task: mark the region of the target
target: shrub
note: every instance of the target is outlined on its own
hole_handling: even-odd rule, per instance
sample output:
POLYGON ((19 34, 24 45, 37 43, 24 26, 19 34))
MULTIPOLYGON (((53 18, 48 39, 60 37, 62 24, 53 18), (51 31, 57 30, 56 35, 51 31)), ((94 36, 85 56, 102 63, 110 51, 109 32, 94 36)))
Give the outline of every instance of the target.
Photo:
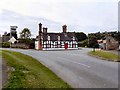
POLYGON ((8 42, 3 42, 2 45, 3 48, 9 48, 10 47, 10 43, 8 42))

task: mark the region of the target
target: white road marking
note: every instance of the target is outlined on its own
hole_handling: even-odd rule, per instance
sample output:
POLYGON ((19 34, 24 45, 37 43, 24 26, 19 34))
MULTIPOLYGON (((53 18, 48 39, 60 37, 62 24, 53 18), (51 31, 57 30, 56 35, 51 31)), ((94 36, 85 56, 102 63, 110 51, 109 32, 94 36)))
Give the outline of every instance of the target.
POLYGON ((90 66, 82 63, 74 62, 76 61, 66 60, 67 59, 60 57, 56 57, 59 58, 64 59, 66 61, 77 64, 84 66, 88 68, 92 67, 90 66))
POLYGON ((79 63, 71 61, 73 63, 74 63, 85 66, 86 67, 90 68, 90 66, 82 63, 79 63))
POLYGON ((80 56, 79 54, 75 54, 67 53, 67 55, 69 55, 80 56))

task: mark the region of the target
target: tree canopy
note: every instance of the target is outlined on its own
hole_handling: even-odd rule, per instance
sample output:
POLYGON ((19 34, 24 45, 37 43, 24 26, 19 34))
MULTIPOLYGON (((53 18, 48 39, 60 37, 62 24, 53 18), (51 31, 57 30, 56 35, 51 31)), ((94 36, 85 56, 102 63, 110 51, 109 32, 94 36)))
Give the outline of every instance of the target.
POLYGON ((97 41, 99 37, 96 36, 96 34, 88 34, 88 47, 98 47, 98 45, 97 41))
POLYGON ((24 28, 20 34, 20 38, 23 39, 30 39, 31 37, 31 32, 28 28, 24 28))
POLYGON ((86 40, 87 39, 87 35, 85 33, 81 32, 77 32, 75 33, 77 40, 78 38, 78 42, 81 41, 86 40))

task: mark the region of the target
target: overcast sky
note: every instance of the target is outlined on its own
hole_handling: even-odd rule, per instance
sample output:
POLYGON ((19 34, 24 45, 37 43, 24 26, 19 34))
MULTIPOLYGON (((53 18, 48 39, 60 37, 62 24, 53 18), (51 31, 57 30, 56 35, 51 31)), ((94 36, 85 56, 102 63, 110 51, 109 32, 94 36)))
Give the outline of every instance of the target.
POLYGON ((87 33, 96 32, 113 31, 117 31, 118 25, 118 1, 120 0, 0 0, 0 34, 2 34, 6 31, 9 32, 10 30, 10 26, 15 25, 19 26, 18 27, 17 32, 18 30, 18 34, 23 28, 27 28, 26 27, 30 29, 34 38, 38 33, 38 25, 40 22, 42 23, 44 27, 48 27, 48 32, 61 32, 62 30, 62 25, 66 24, 68 27, 68 31, 73 32, 85 32, 87 35, 87 33))

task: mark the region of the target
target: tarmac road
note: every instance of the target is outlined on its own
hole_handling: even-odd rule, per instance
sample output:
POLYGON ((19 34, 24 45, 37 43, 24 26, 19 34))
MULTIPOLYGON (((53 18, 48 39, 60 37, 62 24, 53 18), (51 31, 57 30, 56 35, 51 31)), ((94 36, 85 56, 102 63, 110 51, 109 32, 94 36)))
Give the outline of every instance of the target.
POLYGON ((88 55, 87 54, 88 50, 89 51, 93 49, 83 48, 80 50, 75 50, 57 51, 41 51, 31 50, 13 49, 9 49, 7 50, 12 50, 20 52, 31 56, 35 58, 43 64, 49 68, 60 77, 74 88, 118 88, 118 64, 117 62, 113 62, 97 59, 99 58, 92 57, 88 55))

